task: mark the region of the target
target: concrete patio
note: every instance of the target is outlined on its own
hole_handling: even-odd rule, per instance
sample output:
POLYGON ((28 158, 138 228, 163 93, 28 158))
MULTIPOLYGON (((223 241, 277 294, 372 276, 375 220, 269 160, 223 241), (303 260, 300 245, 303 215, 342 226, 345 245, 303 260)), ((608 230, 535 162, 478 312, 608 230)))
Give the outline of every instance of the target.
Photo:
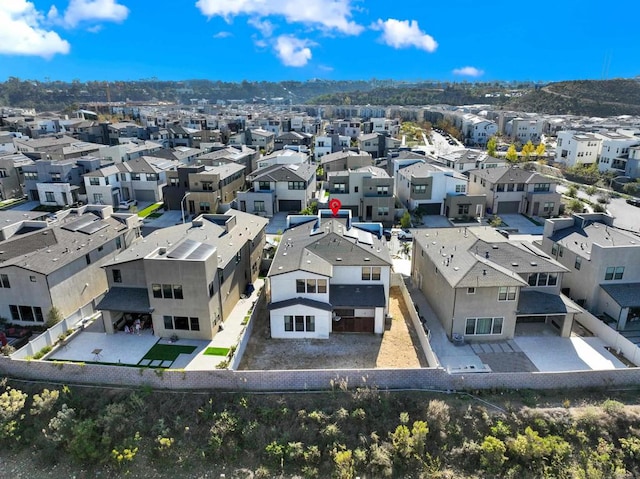
POLYGON ((45 360, 68 361, 92 363, 119 364, 130 366, 138 366, 143 358, 155 344, 170 344, 180 346, 192 346, 196 348, 191 354, 180 354, 175 361, 155 364, 151 364, 152 367, 167 367, 173 369, 198 370, 214 370, 218 364, 226 359, 222 356, 204 355, 205 350, 209 347, 230 348, 238 344, 240 334, 245 327, 242 323, 251 308, 264 284, 263 279, 258 279, 254 284, 255 289, 251 296, 244 299, 240 299, 224 323, 224 327, 211 341, 181 339, 171 343, 170 338, 160 338, 152 334, 150 329, 142 330, 140 335, 122 333, 106 334, 100 317, 83 330, 76 333, 63 345, 59 345, 47 356, 45 360))

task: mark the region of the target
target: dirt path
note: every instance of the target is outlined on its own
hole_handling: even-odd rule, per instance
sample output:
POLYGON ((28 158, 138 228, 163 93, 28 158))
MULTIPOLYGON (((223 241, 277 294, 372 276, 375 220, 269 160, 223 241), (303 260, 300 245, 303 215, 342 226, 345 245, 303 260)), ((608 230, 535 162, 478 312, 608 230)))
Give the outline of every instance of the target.
POLYGON ((417 335, 410 318, 408 310, 401 293, 398 287, 392 287, 390 290, 390 308, 389 312, 392 317, 391 328, 384 333, 376 362, 376 368, 412 368, 427 367, 427 363, 421 350, 417 335))

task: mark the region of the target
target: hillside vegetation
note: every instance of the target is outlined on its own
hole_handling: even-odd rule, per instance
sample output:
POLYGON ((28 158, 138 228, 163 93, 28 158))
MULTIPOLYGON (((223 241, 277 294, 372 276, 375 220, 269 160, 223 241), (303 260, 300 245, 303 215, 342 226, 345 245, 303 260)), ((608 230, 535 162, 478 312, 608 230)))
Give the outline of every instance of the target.
POLYGON ((406 479, 433 478, 631 478, 640 475, 640 415, 637 408, 611 399, 594 399, 588 405, 577 400, 578 391, 562 392, 548 397, 531 391, 501 392, 475 397, 468 394, 438 394, 415 391, 390 393, 367 387, 348 391, 346 381, 337 380, 330 391, 314 394, 270 395, 164 392, 145 388, 134 391, 103 388, 8 384, 0 384, 0 461, 3 477, 38 479, 51 476, 85 478, 105 477, 156 478, 185 477, 200 478, 225 476, 236 478, 336 478, 340 479, 401 477, 406 479), (541 409, 529 409, 540 403, 541 409))
POLYGON ((589 80, 552 83, 540 89, 532 90, 522 97, 513 99, 505 105, 505 108, 548 114, 568 114, 594 116, 640 115, 640 82, 635 80, 617 79, 599 81, 589 80))

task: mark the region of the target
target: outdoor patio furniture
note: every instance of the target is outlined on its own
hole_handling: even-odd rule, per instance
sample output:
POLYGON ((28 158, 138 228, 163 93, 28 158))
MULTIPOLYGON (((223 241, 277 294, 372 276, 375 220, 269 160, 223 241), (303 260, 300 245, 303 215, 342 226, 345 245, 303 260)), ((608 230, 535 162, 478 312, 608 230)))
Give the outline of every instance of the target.
POLYGON ((102 355, 101 354, 103 350, 101 348, 97 348, 92 351, 92 352, 94 359, 94 361, 99 361, 102 359, 102 355))

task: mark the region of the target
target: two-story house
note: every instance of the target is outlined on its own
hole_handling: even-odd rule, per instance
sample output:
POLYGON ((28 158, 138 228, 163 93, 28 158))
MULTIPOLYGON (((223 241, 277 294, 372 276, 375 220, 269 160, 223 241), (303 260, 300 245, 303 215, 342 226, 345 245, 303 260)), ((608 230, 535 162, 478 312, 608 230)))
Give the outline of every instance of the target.
POLYGON ((271 154, 260 158, 257 164, 257 169, 259 170, 278 164, 300 164, 308 162, 309 158, 306 153, 286 149, 284 150, 278 150, 271 154))
POLYGON ((270 330, 272 338, 312 338, 327 339, 332 332, 354 332, 383 333, 385 316, 388 312, 391 263, 388 249, 375 234, 352 222, 350 218, 333 217, 330 212, 321 210, 316 218, 288 229, 284 233, 268 274, 270 330))
POLYGON ((567 167, 572 167, 578 165, 589 165, 597 162, 602 140, 594 135, 587 133, 578 132, 570 131, 559 131, 557 137, 557 144, 555 161, 563 164, 567 167))
POLYGON ((24 195, 23 188, 24 180, 23 167, 34 164, 33 160, 20 153, 0 153, 0 196, 3 200, 11 198, 19 198, 24 195))
POLYGON ((489 156, 486 152, 470 149, 460 149, 437 157, 437 161, 441 163, 448 168, 450 168, 460 173, 464 173, 476 169, 485 169, 490 168, 503 167, 507 165, 505 158, 497 158, 489 156))
POLYGON ((287 146, 298 146, 305 147, 308 149, 311 145, 313 135, 303 132, 289 131, 279 135, 274 138, 274 150, 276 151, 284 149, 287 146))
POLYGON ((353 170, 329 172, 325 190, 329 192, 330 199, 338 199, 341 203, 341 208, 351 210, 353 217, 358 217, 365 221, 381 222, 385 226, 393 226, 395 214, 395 200, 393 192, 394 184, 394 179, 388 175, 386 171, 380 168, 372 166, 366 166, 353 170))
POLYGON ((207 214, 198 216, 191 222, 157 230, 144 241, 138 241, 132 247, 111 259, 104 267, 110 289, 96 308, 102 311, 106 333, 113 333, 138 319, 151 322, 154 335, 161 337, 175 337, 189 339, 212 339, 237 302, 258 276, 262 251, 264 247, 267 220, 234 210, 229 210, 225 215, 207 214))
POLYGON ((565 294, 596 315, 601 315, 617 329, 621 331, 631 328, 640 330, 640 235, 613 226, 613 217, 602 213, 575 214, 570 218, 557 218, 546 220, 543 237, 540 248, 567 268, 570 272, 565 274, 562 283, 562 287, 565 294))
POLYGON ((88 202, 94 204, 106 204, 117 206, 120 201, 131 200, 154 203, 162 200, 162 190, 167 182, 166 176, 168 171, 174 170, 180 165, 176 162, 153 157, 143 156, 130 161, 120 163, 85 174, 84 179, 88 202))
POLYGON ((96 299, 107 290, 106 277, 101 267, 115 255, 129 246, 139 234, 139 217, 131 214, 114 214, 112 208, 107 206, 100 207, 91 205, 65 211, 56 222, 50 225, 46 220, 28 219, 12 224, 10 229, 4 228, 2 234, 0 261, 0 316, 8 318, 14 323, 25 325, 44 324, 51 308, 55 306, 64 318, 75 317, 79 319, 89 316, 94 310, 96 299))
POLYGON ((314 138, 314 158, 316 162, 326 155, 344 150, 350 148, 350 136, 334 134, 323 136, 319 135, 314 138))
POLYGON ((621 176, 625 175, 627 162, 629 157, 630 148, 636 146, 640 145, 640 138, 623 134, 617 132, 610 131, 595 133, 595 136, 602 139, 600 153, 598 159, 598 167, 600 172, 611 172, 617 175, 621 176))
POLYGON ((411 273, 413 281, 425 295, 450 339, 463 338, 470 340, 512 339, 519 324, 544 323, 554 327, 563 338, 570 335, 574 313, 580 312, 568 299, 561 296, 562 275, 568 270, 550 256, 545 254, 526 242, 511 242, 489 227, 443 228, 414 230, 411 273))
POLYGON ((469 175, 469 186, 468 190, 471 195, 486 195, 486 205, 488 214, 515 214, 522 213, 529 216, 550 217, 558 215, 561 202, 561 195, 555 191, 557 182, 537 173, 516 167, 498 167, 481 170, 470 170, 469 175))
POLYGON ((323 172, 323 178, 327 178, 329 172, 346 171, 350 169, 355 169, 367 166, 374 166, 375 164, 373 157, 368 153, 360 151, 346 150, 341 151, 324 155, 321 159, 321 165, 323 172))
POLYGON ((216 213, 222 206, 231 203, 236 197, 236 192, 243 189, 245 183, 244 166, 234 163, 228 163, 217 166, 196 165, 192 166, 180 166, 175 170, 167 172, 166 177, 167 183, 162 190, 166 209, 173 210, 182 210, 191 215, 198 215, 204 213, 216 213))
POLYGON ((22 167, 22 173, 24 180, 24 190, 31 201, 39 201, 42 205, 53 206, 59 206, 72 205, 85 198, 85 191, 83 175, 98 170, 106 165, 109 161, 91 157, 79 158, 81 159, 63 160, 38 160, 22 167))
POLYGON ((445 215, 449 217, 459 217, 463 216, 472 217, 482 216, 485 202, 485 197, 481 195, 473 196, 467 196, 467 188, 468 178, 462 174, 435 164, 419 161, 397 170, 395 182, 396 196, 404 206, 411 210, 419 208, 425 215, 445 215), (460 209, 461 214, 457 214, 460 209), (463 202, 460 198, 464 198, 463 202))
POLYGON ((240 210, 257 215, 271 217, 276 212, 291 212, 298 213, 309 206, 316 193, 316 167, 307 163, 302 164, 286 165, 278 164, 259 170, 247 178, 253 186, 248 191, 238 192, 237 197, 240 210))
POLYGON ((268 154, 274 151, 275 141, 275 133, 260 129, 247 129, 231 135, 230 134, 228 144, 231 146, 239 147, 245 145, 260 151, 264 154, 268 154))

